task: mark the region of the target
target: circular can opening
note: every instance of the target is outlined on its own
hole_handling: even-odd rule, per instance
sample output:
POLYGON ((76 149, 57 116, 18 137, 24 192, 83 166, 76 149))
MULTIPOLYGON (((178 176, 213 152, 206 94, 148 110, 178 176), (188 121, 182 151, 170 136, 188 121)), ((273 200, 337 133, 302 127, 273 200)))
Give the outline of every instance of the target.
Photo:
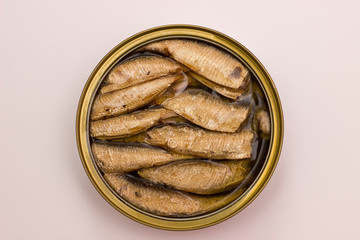
POLYGON ((225 220, 243 209, 260 193, 275 169, 281 149, 283 133, 283 117, 279 98, 271 78, 259 61, 244 47, 232 39, 216 31, 196 26, 172 25, 146 30, 122 42, 106 55, 91 74, 80 99, 77 118, 77 139, 79 151, 84 167, 91 181, 103 197, 120 212, 137 221, 153 227, 172 230, 190 230, 209 226, 225 220))

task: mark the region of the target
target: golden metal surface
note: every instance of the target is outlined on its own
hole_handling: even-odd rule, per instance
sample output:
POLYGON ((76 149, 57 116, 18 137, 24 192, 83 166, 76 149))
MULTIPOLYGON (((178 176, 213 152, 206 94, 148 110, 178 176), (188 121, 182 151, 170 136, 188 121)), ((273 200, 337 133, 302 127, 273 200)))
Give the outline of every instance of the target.
POLYGON ((269 74, 260 62, 252 53, 239 43, 227 36, 219 32, 203 27, 188 25, 168 25, 158 27, 141 32, 123 41, 108 53, 100 62, 93 71, 88 80, 84 88, 80 99, 77 113, 76 128, 77 143, 80 156, 84 167, 91 181, 100 194, 116 209, 125 215, 134 220, 152 227, 170 230, 189 230, 207 227, 225 220, 242 210, 255 199, 268 182, 277 164, 281 150, 283 137, 283 115, 279 97, 273 82, 269 74), (202 40, 216 45, 230 52, 243 61, 258 79, 260 84, 264 91, 268 102, 271 118, 271 137, 268 155, 264 165, 258 177, 245 193, 239 199, 228 206, 212 213, 197 217, 181 218, 173 218, 161 217, 146 213, 131 206, 127 203, 119 198, 107 185, 103 180, 94 163, 91 156, 90 149, 88 125, 91 106, 96 91, 100 83, 110 68, 132 51, 141 46, 157 40, 169 38, 179 38, 181 37, 202 40))

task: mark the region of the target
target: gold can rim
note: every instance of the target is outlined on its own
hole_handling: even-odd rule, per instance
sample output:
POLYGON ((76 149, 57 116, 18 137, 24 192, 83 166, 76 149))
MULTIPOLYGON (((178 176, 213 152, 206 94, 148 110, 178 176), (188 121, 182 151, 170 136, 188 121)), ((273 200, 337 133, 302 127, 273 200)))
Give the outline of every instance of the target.
POLYGON ((259 60, 247 49, 241 44, 230 37, 217 31, 208 28, 192 25, 166 25, 149 29, 136 34, 123 41, 111 50, 99 63, 88 78, 80 98, 77 112, 76 125, 76 137, 79 154, 84 168, 90 180, 102 197, 116 209, 126 216, 138 222, 152 227, 169 230, 192 230, 211 226, 227 219, 238 213, 251 203, 258 195, 266 185, 275 170, 280 154, 282 146, 284 128, 282 108, 278 94, 274 84, 269 74, 259 60), (264 92, 268 102, 271 119, 271 132, 270 143, 267 157, 264 165, 257 178, 242 196, 227 206, 215 212, 202 216, 187 218, 173 218, 159 217, 139 211, 134 208, 124 201, 117 197, 115 193, 111 190, 103 180, 92 159, 90 149, 88 125, 89 121, 90 108, 96 91, 100 83, 111 67, 115 65, 122 58, 135 49, 150 42, 170 38, 190 38, 205 41, 213 44, 225 49, 243 61, 256 77, 264 92))

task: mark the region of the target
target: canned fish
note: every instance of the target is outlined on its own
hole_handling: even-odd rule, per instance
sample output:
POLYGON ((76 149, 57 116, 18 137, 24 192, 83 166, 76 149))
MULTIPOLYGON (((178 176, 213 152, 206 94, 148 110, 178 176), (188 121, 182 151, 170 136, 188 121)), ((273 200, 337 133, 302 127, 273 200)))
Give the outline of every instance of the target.
POLYGON ((186 25, 169 25, 146 30, 123 41, 105 56, 90 75, 80 99, 77 115, 76 129, 78 148, 83 165, 92 183, 103 197, 117 210, 136 221, 153 227, 171 230, 187 230, 207 227, 227 219, 245 208, 261 191, 269 180, 276 166, 280 154, 283 136, 283 119, 280 101, 273 82, 263 66, 245 47, 224 34, 202 27, 186 25))

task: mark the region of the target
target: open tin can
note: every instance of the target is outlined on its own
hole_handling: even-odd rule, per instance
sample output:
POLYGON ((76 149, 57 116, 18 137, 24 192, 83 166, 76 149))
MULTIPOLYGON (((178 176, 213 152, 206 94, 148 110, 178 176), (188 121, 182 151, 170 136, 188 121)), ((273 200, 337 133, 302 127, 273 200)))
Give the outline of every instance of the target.
POLYGON ((273 82, 264 67, 254 55, 242 45, 231 38, 219 32, 203 27, 187 25, 169 25, 154 28, 139 33, 123 41, 107 54, 96 67, 90 76, 84 88, 80 99, 77 113, 76 130, 78 149, 84 167, 91 181, 100 194, 116 209, 131 219, 152 227, 170 230, 189 230, 207 227, 228 219, 243 209, 255 199, 268 182, 276 166, 280 154, 283 137, 283 118, 280 100, 273 82), (104 179, 101 171, 95 162, 91 148, 92 140, 89 133, 91 111, 97 93, 106 76, 113 67, 147 44, 166 39, 182 39, 199 41, 214 46, 231 55, 242 63, 251 73, 253 82, 262 91, 266 107, 270 117, 270 132, 266 140, 258 144, 257 158, 253 167, 251 179, 242 191, 237 191, 238 195, 225 205, 217 209, 202 214, 191 216, 163 216, 149 212, 135 206, 117 194, 104 179))

